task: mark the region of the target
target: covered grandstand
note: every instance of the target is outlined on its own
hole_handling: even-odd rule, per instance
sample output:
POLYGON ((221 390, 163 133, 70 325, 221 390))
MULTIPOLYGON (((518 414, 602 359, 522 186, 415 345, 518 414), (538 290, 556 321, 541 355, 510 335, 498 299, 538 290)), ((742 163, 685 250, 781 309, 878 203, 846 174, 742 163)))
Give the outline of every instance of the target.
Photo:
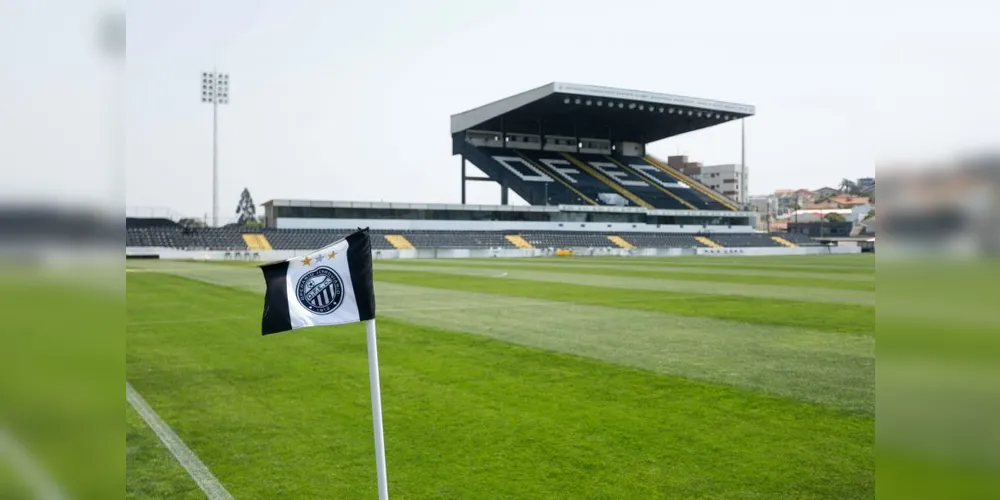
POLYGON ((453 154, 460 155, 462 166, 462 203, 466 202, 465 189, 467 180, 491 180, 501 185, 501 204, 507 204, 511 189, 531 205, 633 206, 649 209, 732 211, 740 209, 734 201, 714 191, 645 151, 648 143, 754 115, 755 107, 748 105, 650 92, 555 82, 455 115, 451 119, 453 154), (487 178, 467 176, 466 161, 472 163, 486 174, 487 178))
POLYGON ((508 250, 510 255, 538 255, 556 249, 635 251, 660 249, 715 252, 727 249, 786 249, 817 245, 802 235, 758 233, 753 230, 756 213, 740 210, 736 203, 645 152, 647 143, 754 115, 754 106, 663 94, 566 83, 553 83, 451 116, 452 153, 461 157, 462 191, 461 204, 388 203, 276 199, 264 203, 263 229, 231 225, 215 228, 181 225, 167 219, 127 219, 126 247, 241 252, 298 251, 322 247, 360 226, 372 229, 374 250, 404 253, 429 249, 508 250), (501 189, 501 205, 467 205, 465 187, 468 180, 497 182, 501 189), (508 205, 510 189, 531 206, 508 205), (466 162, 476 165, 487 177, 466 175, 466 162))

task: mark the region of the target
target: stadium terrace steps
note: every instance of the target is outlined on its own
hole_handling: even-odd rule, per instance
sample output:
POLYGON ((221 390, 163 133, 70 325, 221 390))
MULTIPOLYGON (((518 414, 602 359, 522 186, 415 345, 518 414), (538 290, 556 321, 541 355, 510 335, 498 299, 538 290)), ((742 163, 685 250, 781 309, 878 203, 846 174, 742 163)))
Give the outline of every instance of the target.
POLYGON ((650 155, 647 155, 643 158, 648 162, 675 177, 681 180, 707 197, 722 205, 728 210, 738 210, 738 205, 729 199, 683 173, 671 167, 666 163, 650 155))
POLYGON ((599 205, 596 201, 589 196, 590 191, 585 188, 586 181, 579 183, 566 181, 564 177, 552 171, 549 166, 540 164, 536 158, 529 158, 518 149, 479 148, 463 141, 458 146, 462 154, 476 167, 496 182, 505 185, 530 204, 535 205, 599 205))
POLYGON ((575 188, 571 185, 559 175, 551 170, 551 167, 542 164, 530 158, 518 151, 516 151, 517 155, 529 164, 564 186, 571 192, 576 195, 578 199, 586 202, 592 205, 598 205, 598 203, 586 195, 575 188))
POLYGON ((584 205, 617 206, 623 201, 630 206, 675 210, 729 210, 729 208, 639 157, 614 157, 602 154, 548 151, 528 149, 477 147, 463 141, 458 147, 463 155, 491 179, 506 186, 532 205, 584 205))
POLYGON ((644 176, 644 180, 653 181, 654 185, 668 191, 673 196, 664 199, 672 198, 679 199, 684 202, 673 207, 657 206, 661 208, 675 208, 679 209, 690 208, 701 210, 728 211, 730 207, 719 202, 713 197, 698 189, 697 185, 690 185, 678 176, 673 175, 667 170, 641 157, 622 157, 620 161, 633 171, 639 172, 644 176))
MULTIPOLYGON (((613 239, 617 237, 635 248, 691 248, 712 246, 698 240, 694 233, 523 230, 517 232, 497 230, 372 230, 372 250, 396 250, 401 243, 396 237, 401 237, 413 248, 427 249, 440 248, 495 249, 536 248, 630 248, 613 239)), ((345 229, 264 229, 262 233, 244 233, 234 228, 201 228, 184 232, 180 227, 128 227, 126 234, 126 247, 161 247, 191 250, 239 251, 248 250, 256 251, 242 236, 260 234, 260 241, 252 239, 253 246, 262 246, 265 240, 273 249, 307 251, 324 247, 351 232, 345 229)), ((742 233, 713 233, 705 237, 724 248, 785 247, 777 237, 799 247, 819 245, 803 234, 782 233, 777 234, 746 232, 742 233)))
POLYGON ((415 248, 406 237, 400 234, 385 234, 384 236, 387 241, 396 249, 403 250, 403 249, 410 250, 415 248))
MULTIPOLYGON (((561 199, 573 199, 582 200, 595 205, 608 205, 601 195, 612 194, 622 196, 615 192, 597 178, 576 166, 557 152, 524 150, 516 152, 516 156, 532 165, 539 171, 557 182, 548 182, 548 196, 551 204, 560 203, 561 199), (565 186, 565 190, 559 189, 560 185, 565 186)), ((538 186, 545 190, 546 186, 538 186)), ((585 203, 577 202, 578 206, 585 203)))
POLYGON ((179 225, 167 226, 144 227, 134 226, 126 228, 126 246, 175 248, 189 250, 201 250, 205 249, 242 251, 249 249, 246 243, 241 237, 241 229, 230 227, 215 228, 201 227, 183 227, 179 225))
POLYGON ((535 247, 521 236, 516 234, 508 234, 504 236, 505 239, 516 247, 520 249, 534 249, 535 247))
POLYGON ((771 239, 775 242, 781 245, 788 247, 795 248, 799 246, 779 236, 772 236, 771 239))
POLYGON ((269 251, 273 249, 266 236, 260 233, 242 233, 242 238, 246 244, 248 249, 256 251, 269 251))
POLYGON ((620 236, 616 235, 608 235, 607 237, 611 242, 616 244, 618 247, 626 249, 634 249, 637 247, 620 236))
POLYGON ((630 191, 622 184, 613 180, 599 171, 591 165, 575 157, 569 153, 563 152, 560 154, 573 164, 595 178, 599 180, 618 193, 631 201, 641 207, 651 209, 656 207, 651 204, 630 191))
POLYGON ((820 243, 804 234, 792 233, 787 233, 787 232, 780 235, 783 239, 800 247, 807 246, 816 246, 820 245, 820 243))
MULTIPOLYGON (((696 210, 697 207, 686 201, 662 185, 660 180, 651 175, 648 170, 635 168, 631 166, 627 166, 620 161, 610 156, 603 157, 625 171, 649 183, 649 185, 672 198, 681 205, 676 208, 686 208, 696 210)), ((657 207, 660 208, 670 208, 668 207, 657 207)))
POLYGON ((724 248, 723 246, 708 238, 704 236, 695 236, 695 240, 702 244, 712 248, 724 248))
POLYGON ((764 233, 748 232, 746 233, 713 233, 710 237, 713 241, 726 248, 770 247, 774 248, 783 246, 773 240, 770 234, 764 233))

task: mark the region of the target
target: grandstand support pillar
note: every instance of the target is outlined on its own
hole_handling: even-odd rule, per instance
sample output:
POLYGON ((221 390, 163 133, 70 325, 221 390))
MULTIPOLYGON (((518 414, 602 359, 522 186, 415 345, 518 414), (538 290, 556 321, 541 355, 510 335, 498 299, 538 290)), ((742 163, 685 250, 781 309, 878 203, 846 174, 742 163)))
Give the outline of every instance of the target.
POLYGON ((508 183, 505 177, 501 183, 501 205, 508 205, 508 198, 509 194, 508 183))
POLYGON ((466 204, 466 160, 463 154, 461 157, 461 204, 466 204))

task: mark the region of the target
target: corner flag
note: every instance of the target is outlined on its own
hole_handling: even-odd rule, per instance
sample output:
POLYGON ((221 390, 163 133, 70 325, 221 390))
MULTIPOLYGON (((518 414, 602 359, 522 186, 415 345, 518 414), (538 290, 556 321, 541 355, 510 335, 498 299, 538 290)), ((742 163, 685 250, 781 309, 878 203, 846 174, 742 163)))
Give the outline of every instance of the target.
POLYGON ((310 326, 336 325, 369 320, 375 318, 375 307, 370 240, 368 230, 359 230, 325 248, 306 255, 261 266, 266 283, 265 301, 262 322, 262 336, 310 326))
POLYGON ((261 266, 266 283, 266 287, 262 325, 262 336, 312 326, 347 324, 364 321, 366 326, 378 490, 379 500, 388 500, 388 492, 386 471, 375 321, 375 304, 370 237, 367 229, 359 230, 324 248, 306 255, 272 263, 261 266))

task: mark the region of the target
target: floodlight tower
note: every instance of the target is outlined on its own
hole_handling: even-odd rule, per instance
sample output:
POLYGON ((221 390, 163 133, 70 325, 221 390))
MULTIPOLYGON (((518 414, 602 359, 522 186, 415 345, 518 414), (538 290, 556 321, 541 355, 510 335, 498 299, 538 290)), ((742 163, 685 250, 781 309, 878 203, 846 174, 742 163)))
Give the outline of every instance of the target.
POLYGON ((212 104, 213 110, 213 126, 212 130, 213 150, 212 172, 213 176, 212 211, 212 226, 219 226, 218 185, 218 129, 217 125, 218 111, 218 106, 228 104, 229 80, 229 75, 225 73, 220 73, 214 70, 202 73, 202 89, 201 98, 202 102, 212 104))

